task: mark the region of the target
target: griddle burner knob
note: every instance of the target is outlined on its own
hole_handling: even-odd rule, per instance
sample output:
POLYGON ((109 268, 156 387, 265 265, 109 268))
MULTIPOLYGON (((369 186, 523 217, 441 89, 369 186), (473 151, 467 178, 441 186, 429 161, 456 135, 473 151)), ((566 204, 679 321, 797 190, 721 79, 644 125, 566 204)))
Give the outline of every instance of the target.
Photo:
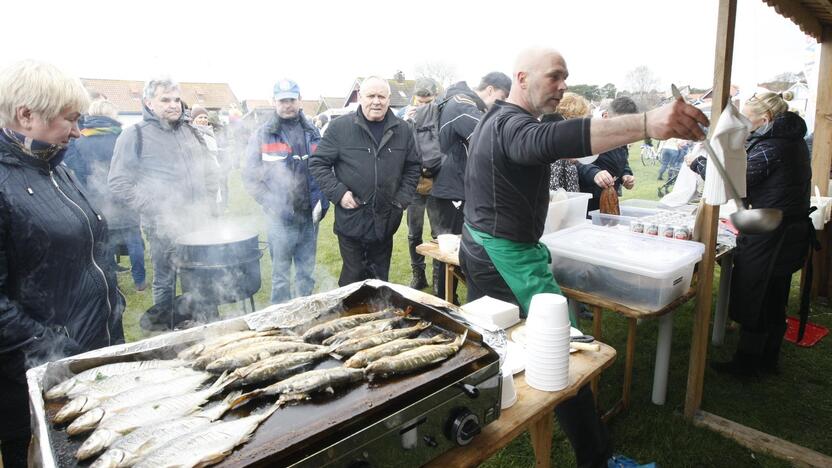
POLYGON ((461 446, 469 444, 473 439, 473 437, 481 432, 481 428, 479 420, 477 416, 466 409, 463 409, 458 412, 451 425, 451 440, 461 446))

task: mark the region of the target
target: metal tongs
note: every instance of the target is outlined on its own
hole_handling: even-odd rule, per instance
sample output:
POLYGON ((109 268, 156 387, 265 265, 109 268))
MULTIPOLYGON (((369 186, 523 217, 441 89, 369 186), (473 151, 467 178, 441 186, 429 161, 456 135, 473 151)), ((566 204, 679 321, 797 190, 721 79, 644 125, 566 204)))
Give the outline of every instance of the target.
MULTIPOLYGON (((775 230, 782 222, 783 214, 781 210, 773 208, 748 209, 740 196, 732 180, 728 175, 723 165, 716 155, 707 137, 702 142, 711 162, 727 185, 730 197, 735 201, 738 210, 730 216, 731 221, 738 231, 744 234, 762 234, 775 230)), ((675 84, 671 84, 672 93, 675 99, 686 102, 675 84)))

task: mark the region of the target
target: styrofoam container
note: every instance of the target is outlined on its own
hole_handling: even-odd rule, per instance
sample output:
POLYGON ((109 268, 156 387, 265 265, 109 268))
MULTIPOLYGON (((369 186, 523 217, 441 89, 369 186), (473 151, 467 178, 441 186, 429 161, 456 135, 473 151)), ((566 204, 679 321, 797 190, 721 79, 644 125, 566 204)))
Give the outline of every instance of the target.
POLYGON ((703 257, 704 245, 698 242, 675 240, 638 234, 592 225, 581 225, 544 236, 540 240, 549 248, 552 258, 552 269, 554 277, 561 286, 575 289, 633 307, 649 310, 658 310, 682 295, 689 289, 694 266, 703 257))
POLYGON ((506 329, 520 322, 519 308, 517 305, 496 299, 488 296, 485 296, 461 306, 462 311, 466 314, 474 317, 478 320, 484 320, 502 329, 506 329))
MULTIPOLYGON (((545 234, 553 232, 583 223, 586 218, 588 200, 592 198, 592 194, 577 192, 566 192, 568 199, 549 203, 546 219, 543 232, 545 234)), ((553 193, 554 192, 550 192, 550 197, 553 193)))
POLYGON ((547 328, 562 328, 570 325, 567 301, 565 297, 559 294, 547 293, 541 293, 532 296, 529 307, 529 311, 527 323, 532 329, 540 327, 547 328))
POLYGON ((812 196, 810 200, 810 206, 814 206, 818 209, 810 214, 813 224, 816 230, 822 230, 827 222, 829 222, 832 211, 832 197, 828 197, 812 196))
POLYGON ((437 236, 437 240, 439 245, 440 251, 447 254, 452 254, 457 252, 459 248, 460 242, 460 236, 453 234, 441 234, 437 236))
POLYGON ((513 373, 505 370, 502 373, 501 405, 501 409, 506 409, 512 406, 517 400, 517 395, 514 383, 513 373))
POLYGON ((526 383, 533 388, 543 391, 558 391, 562 390, 568 386, 569 382, 568 373, 566 377, 551 382, 549 381, 543 381, 535 376, 530 375, 526 375, 526 383))

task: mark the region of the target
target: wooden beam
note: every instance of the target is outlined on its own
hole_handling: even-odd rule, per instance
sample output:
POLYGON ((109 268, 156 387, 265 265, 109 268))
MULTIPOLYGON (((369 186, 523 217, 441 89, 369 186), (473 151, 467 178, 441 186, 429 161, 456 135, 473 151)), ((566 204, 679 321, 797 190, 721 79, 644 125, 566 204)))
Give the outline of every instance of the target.
POLYGON ((794 23, 805 33, 820 41, 822 40, 823 31, 823 27, 815 15, 810 11, 798 0, 764 0, 769 6, 773 7, 776 12, 790 20, 794 23))
MULTIPOLYGON (((702 241, 705 245, 704 255, 698 270, 699 279, 691 346, 684 414, 686 418, 691 419, 700 407, 702 398, 711 313, 713 279, 719 207, 703 204, 704 210, 702 231, 702 241)), ((717 33, 715 52, 714 79, 711 119, 717 120, 730 96, 731 74, 737 6, 737 0, 720 0, 718 8, 717 33)), ((716 125, 712 121, 711 132, 716 125)))
POLYGON ((828 196, 828 184, 830 169, 830 163, 832 159, 832 28, 826 27, 824 29, 819 66, 818 87, 816 97, 816 111, 814 129, 814 138, 812 152, 812 181, 820 190, 822 196, 828 196))
POLYGON ((723 435, 756 452, 765 453, 787 461, 796 467, 827 467, 832 466, 832 457, 820 453, 737 423, 703 411, 698 411, 693 419, 693 423, 698 426, 707 428, 723 435))

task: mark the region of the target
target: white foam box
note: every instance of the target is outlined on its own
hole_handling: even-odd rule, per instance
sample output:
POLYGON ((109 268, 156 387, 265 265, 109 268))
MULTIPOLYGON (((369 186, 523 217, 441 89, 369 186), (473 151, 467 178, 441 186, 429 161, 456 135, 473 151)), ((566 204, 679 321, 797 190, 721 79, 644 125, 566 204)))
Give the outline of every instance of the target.
POLYGON ((485 296, 481 298, 461 306, 466 318, 470 318, 473 323, 480 325, 492 325, 504 329, 508 328, 520 322, 519 309, 517 305, 499 300, 488 296, 485 296))

